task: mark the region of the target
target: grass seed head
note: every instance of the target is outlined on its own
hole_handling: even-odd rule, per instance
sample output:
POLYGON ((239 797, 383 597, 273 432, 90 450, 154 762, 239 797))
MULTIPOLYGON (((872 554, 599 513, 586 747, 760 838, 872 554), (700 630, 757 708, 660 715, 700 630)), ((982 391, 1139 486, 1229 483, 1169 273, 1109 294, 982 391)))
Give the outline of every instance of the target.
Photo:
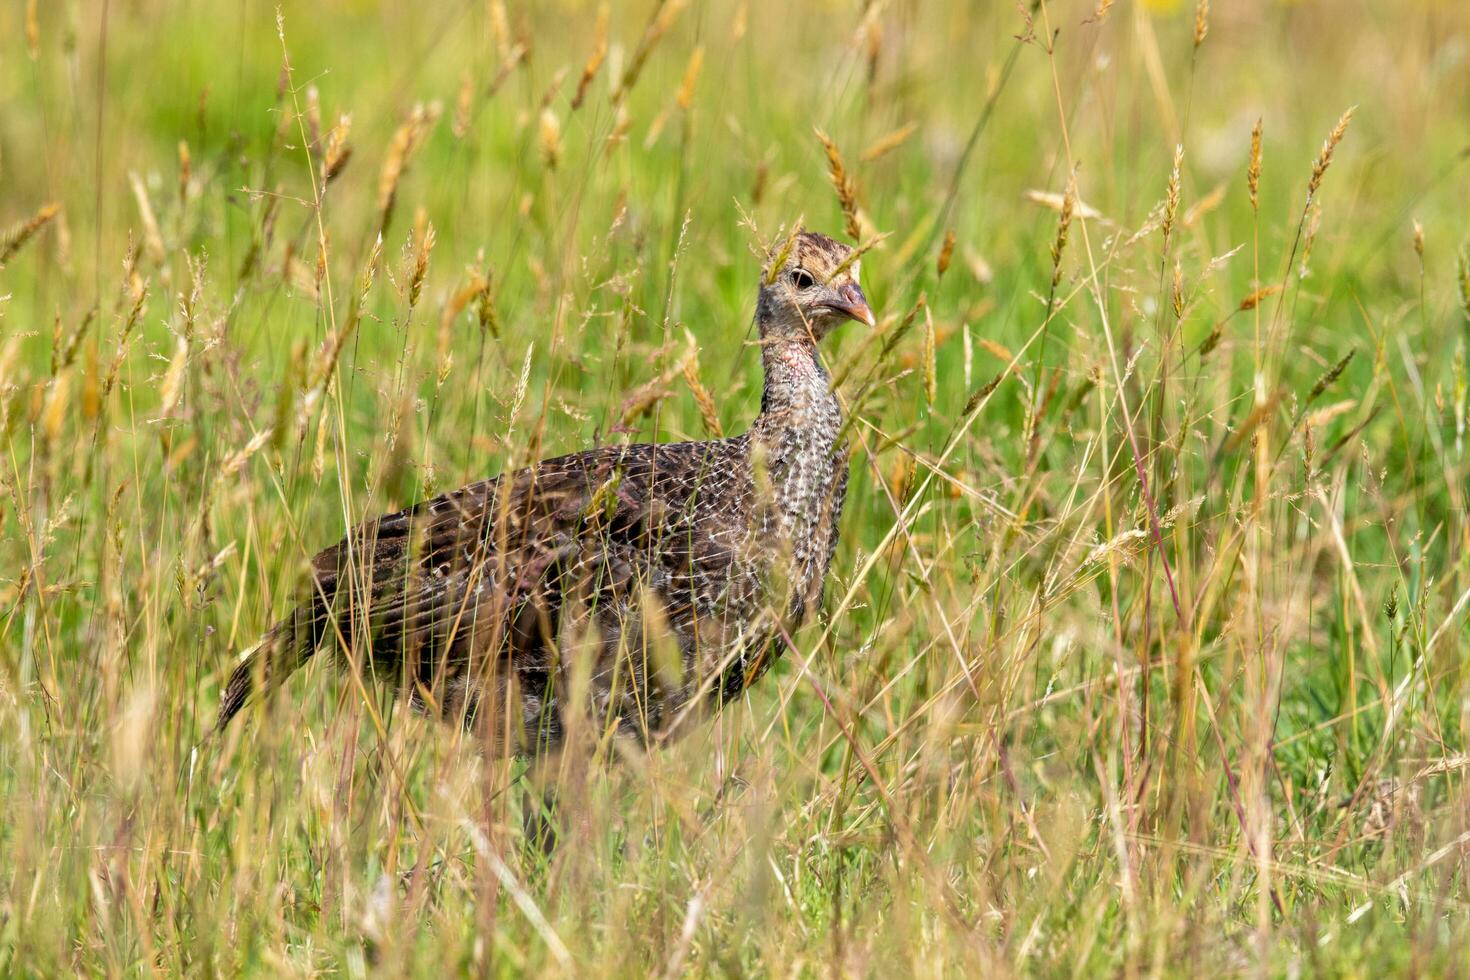
POLYGON ((542 109, 539 120, 539 144, 542 160, 548 170, 556 171, 561 155, 561 132, 559 119, 551 107, 542 109))
POLYGON ((6 264, 22 247, 59 214, 61 206, 57 203, 53 202, 44 205, 29 218, 13 226, 0 235, 0 266, 6 264))
POLYGON ((917 131, 918 127, 917 123, 910 122, 874 140, 861 154, 859 158, 861 162, 868 163, 877 160, 902 146, 917 131))
POLYGON ((677 104, 680 109, 687 112, 692 107, 695 90, 704 60, 704 45, 698 45, 692 53, 686 67, 676 99, 677 104))
POLYGON ((613 92, 613 103, 621 103, 640 77, 649 57, 661 39, 665 36, 687 4, 688 0, 660 0, 651 17, 637 46, 613 92))
POLYGON ((399 185, 412 158, 430 135, 442 112, 440 103, 434 102, 427 105, 420 103, 415 105, 394 133, 379 177, 378 198, 379 231, 386 230, 390 222, 399 185))
POLYGON ((1312 172, 1308 187, 1307 198, 1309 202, 1314 199, 1325 175, 1332 162, 1334 154, 1350 123, 1356 108, 1355 106, 1345 110, 1324 142, 1312 166, 1312 172))
POLYGON ((1470 246, 1465 246, 1459 251, 1458 262, 1458 285, 1462 311, 1468 324, 1470 324, 1470 246))
POLYGON ((1060 283, 1062 274, 1061 261, 1068 241, 1070 226, 1076 211, 1077 199, 1076 175, 1075 171, 1069 180, 1060 205, 1057 229, 1051 246, 1052 272, 1051 287, 1054 291, 1060 283))
POLYGON ((837 196, 845 221, 845 233, 855 241, 861 239, 861 227, 859 221, 855 182, 846 168, 839 150, 834 141, 822 129, 816 129, 816 135, 824 149, 828 161, 829 179, 837 196))
POLYGON ((324 186, 331 184, 340 175, 352 156, 353 148, 348 138, 351 130, 352 116, 345 113, 339 116, 336 122, 325 136, 321 157, 321 168, 322 182, 324 186))
POLYGON ((452 131, 456 138, 463 139, 469 133, 473 119, 475 85, 473 73, 466 68, 461 74, 460 85, 456 99, 454 120, 452 126, 452 131))
POLYGON ((430 257, 436 241, 435 231, 432 225, 426 223, 422 231, 416 234, 414 264, 409 283, 408 298, 410 309, 416 307, 419 301, 426 276, 430 257))
POLYGON ((950 266, 956 242, 956 234, 951 228, 945 234, 936 263, 937 278, 942 278, 950 266))
POLYGON ((608 49, 608 33, 610 14, 608 3, 604 2, 599 5, 594 33, 594 41, 593 50, 585 63, 573 98, 570 104, 571 110, 576 110, 583 104, 587 91, 598 73, 606 58, 608 49))
POLYGON ((699 377, 699 366, 696 354, 685 361, 682 373, 698 408, 704 428, 709 435, 717 439, 725 437, 714 400, 707 388, 703 385, 699 377))
POLYGON ((1181 197, 1181 169, 1184 150, 1182 144, 1176 144, 1171 172, 1167 188, 1161 223, 1164 251, 1168 250, 1181 197))
POLYGON ((1252 129, 1247 179, 1250 202, 1254 211, 1259 212, 1259 184, 1262 166, 1262 150, 1263 120, 1258 118, 1252 129))
POLYGON ((1305 404, 1310 405, 1328 389, 1341 375, 1356 354, 1356 349, 1352 349, 1331 368, 1320 377, 1309 392, 1305 404))

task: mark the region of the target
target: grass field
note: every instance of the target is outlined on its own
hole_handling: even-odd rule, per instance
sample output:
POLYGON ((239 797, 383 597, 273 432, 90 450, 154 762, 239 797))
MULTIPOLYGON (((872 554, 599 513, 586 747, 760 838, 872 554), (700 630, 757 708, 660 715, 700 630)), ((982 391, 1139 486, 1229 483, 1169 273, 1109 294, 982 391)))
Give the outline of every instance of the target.
POLYGON ((403 0, 14 0, 0 14, 0 974, 511 975, 1452 975, 1470 972, 1470 535, 1466 344, 1470 342, 1470 6, 1450 0, 883 2, 408 3, 403 0), (757 410, 760 376, 750 325, 762 247, 796 223, 876 242, 862 267, 879 328, 847 327, 824 349, 851 414, 852 479, 826 615, 752 694, 693 736, 647 757, 615 743, 563 772, 562 840, 548 858, 522 845, 523 773, 377 690, 315 664, 218 742, 199 749, 234 657, 285 609, 309 556, 362 518, 511 467, 596 443, 737 433, 757 410))

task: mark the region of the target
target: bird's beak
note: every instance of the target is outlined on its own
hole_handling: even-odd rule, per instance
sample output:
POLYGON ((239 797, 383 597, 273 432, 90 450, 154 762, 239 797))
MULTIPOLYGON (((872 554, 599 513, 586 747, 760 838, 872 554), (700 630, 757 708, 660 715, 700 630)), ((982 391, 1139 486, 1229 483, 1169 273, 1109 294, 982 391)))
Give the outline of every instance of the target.
POLYGON ((841 315, 865 324, 872 329, 876 324, 876 320, 863 292, 856 283, 848 282, 836 289, 836 296, 824 303, 827 308, 841 315))

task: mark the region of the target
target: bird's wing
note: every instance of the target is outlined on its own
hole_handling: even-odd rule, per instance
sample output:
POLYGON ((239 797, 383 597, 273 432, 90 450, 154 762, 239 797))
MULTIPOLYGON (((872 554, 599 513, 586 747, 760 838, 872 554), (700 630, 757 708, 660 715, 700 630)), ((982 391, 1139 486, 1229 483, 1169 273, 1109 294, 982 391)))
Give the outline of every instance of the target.
MULTIPOLYGON (((717 484, 729 476, 713 468, 710 443, 610 447, 548 460, 534 467, 465 487, 363 524, 312 560, 313 596, 303 606, 312 644, 344 643, 349 649, 366 624, 375 668, 397 668, 406 660, 455 661, 502 652, 520 665, 542 665, 547 641, 559 631, 561 610, 574 597, 581 606, 624 605, 652 567, 664 568, 664 579, 683 579, 694 561, 718 559, 700 516, 718 504, 717 484)), ((688 596, 669 595, 676 603, 688 596)))

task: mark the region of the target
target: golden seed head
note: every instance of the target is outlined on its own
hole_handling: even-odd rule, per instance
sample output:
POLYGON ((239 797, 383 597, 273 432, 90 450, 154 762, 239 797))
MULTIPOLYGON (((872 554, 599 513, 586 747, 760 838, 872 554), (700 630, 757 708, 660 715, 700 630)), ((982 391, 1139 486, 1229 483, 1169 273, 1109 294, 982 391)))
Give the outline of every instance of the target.
POLYGON ((861 238, 861 226, 859 218, 855 183, 846 168, 839 150, 834 141, 821 129, 814 131, 825 151, 828 162, 829 177, 845 219, 845 233, 855 241, 861 238))
POLYGON ((1308 188, 1308 201, 1312 199, 1320 187, 1323 178, 1332 161, 1336 149, 1343 137, 1353 116, 1356 107, 1349 107, 1342 115, 1325 141, 1312 167, 1312 174, 1308 188))

